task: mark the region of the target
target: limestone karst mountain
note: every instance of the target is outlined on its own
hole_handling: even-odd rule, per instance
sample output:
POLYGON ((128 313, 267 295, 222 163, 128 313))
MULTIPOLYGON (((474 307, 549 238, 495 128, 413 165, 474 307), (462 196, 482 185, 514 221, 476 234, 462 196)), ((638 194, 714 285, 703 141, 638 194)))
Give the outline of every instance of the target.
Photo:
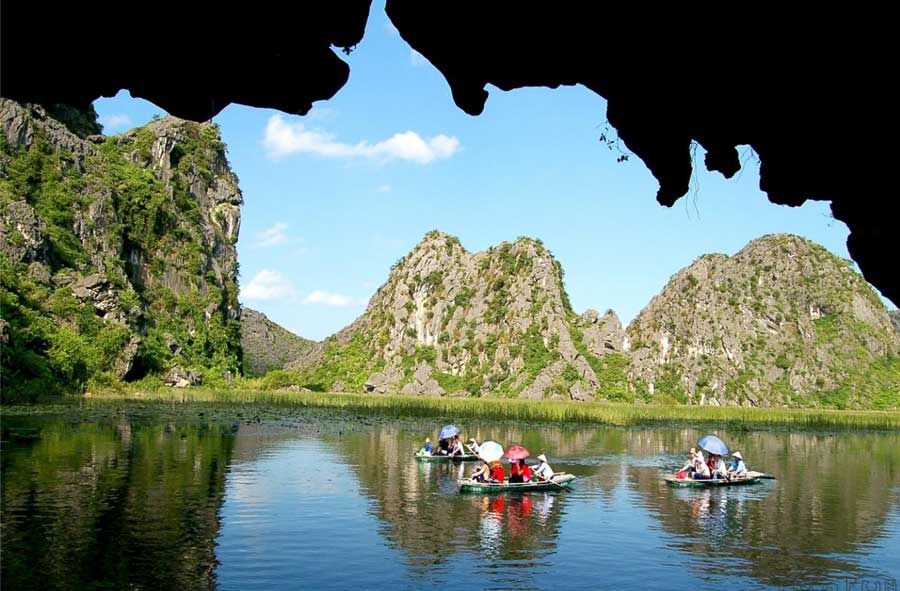
POLYGON ((489 394, 537 399, 556 398, 590 400, 600 390, 625 388, 623 348, 625 337, 620 321, 611 310, 602 316, 591 310, 580 316, 574 314, 562 285, 562 268, 540 241, 523 237, 474 254, 466 251, 457 238, 436 231, 428 234, 419 245, 393 267, 387 281, 372 298, 365 313, 354 323, 320 345, 290 367, 302 370, 308 386, 336 390, 397 391, 408 394, 465 396, 489 394))
POLYGON ((241 315, 241 344, 243 355, 243 373, 247 376, 260 376, 270 370, 279 368, 300 357, 313 346, 315 342, 296 335, 272 321, 262 313, 244 306, 241 315))
POLYGON ((237 243, 242 196, 228 163, 217 127, 164 117, 119 136, 103 137, 91 114, 63 110, 62 115, 49 113, 42 107, 0 99, 0 296, 2 300, 2 375, 4 399, 28 399, 41 394, 81 390, 89 381, 108 382, 157 374, 169 383, 183 385, 236 375, 240 369, 239 308, 237 297, 237 243))
POLYGON ((632 346, 629 373, 632 380, 673 391, 678 399, 699 404, 883 407, 897 401, 900 382, 896 358, 900 345, 885 306, 850 263, 805 238, 789 235, 770 235, 754 240, 734 256, 707 254, 673 276, 667 285, 631 323, 627 331, 632 346))
POLYGON ((574 313, 564 289, 562 267, 540 241, 523 237, 474 254, 466 251, 455 237, 434 231, 397 263, 360 318, 288 367, 299 371, 305 386, 321 390, 391 392, 420 395, 493 396, 586 400, 596 399, 766 406, 894 407, 900 404, 900 343, 885 307, 869 285, 843 260, 804 238, 776 234, 755 240, 734 256, 705 255, 677 274, 624 331, 614 311, 574 313))

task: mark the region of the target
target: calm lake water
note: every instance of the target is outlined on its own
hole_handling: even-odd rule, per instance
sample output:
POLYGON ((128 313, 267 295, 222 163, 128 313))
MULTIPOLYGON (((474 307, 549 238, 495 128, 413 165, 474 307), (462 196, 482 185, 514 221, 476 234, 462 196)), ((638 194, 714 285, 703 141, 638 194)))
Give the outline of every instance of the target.
POLYGON ((464 434, 527 446, 535 454, 545 451, 554 467, 581 476, 572 491, 490 496, 457 493, 460 466, 416 463, 411 456, 426 435, 434 436, 442 421, 394 420, 327 413, 192 405, 104 404, 81 408, 5 409, 2 419, 2 589, 346 589, 350 588, 571 589, 621 588, 662 589, 896 589, 900 573, 900 433, 815 434, 782 432, 718 433, 736 449, 741 449, 751 468, 771 472, 780 478, 760 485, 718 490, 674 490, 660 480, 664 472, 679 464, 703 432, 690 428, 642 429, 528 426, 483 422, 462 424, 464 434))

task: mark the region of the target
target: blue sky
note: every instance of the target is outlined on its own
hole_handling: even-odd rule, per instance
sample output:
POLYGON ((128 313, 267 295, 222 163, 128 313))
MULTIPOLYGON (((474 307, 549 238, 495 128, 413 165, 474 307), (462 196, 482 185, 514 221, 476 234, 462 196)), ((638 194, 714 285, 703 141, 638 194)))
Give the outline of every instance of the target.
MULTIPOLYGON (((411 250, 431 228, 457 235, 472 252, 523 235, 541 238, 566 269, 566 286, 576 310, 613 308, 627 324, 679 269, 706 252, 735 253, 749 241, 766 233, 785 232, 803 235, 848 259, 845 225, 831 218, 827 203, 811 202, 798 209, 772 205, 758 189, 758 165, 747 148, 743 172, 729 181, 702 169, 703 150, 698 147, 692 191, 670 210, 655 202, 657 182, 637 157, 618 163, 618 153, 597 140, 606 130, 606 101, 583 88, 524 89, 506 93, 493 87, 483 115, 468 117, 453 104, 448 87, 439 72, 407 45, 391 27, 381 7, 373 6, 364 40, 346 60, 352 68, 348 84, 330 101, 318 103, 306 118, 232 105, 216 117, 245 198, 238 251, 241 269, 242 302, 302 336, 320 340, 352 322, 387 275, 391 264, 411 250)), ((122 92, 115 97, 94 103, 110 135, 144 123, 160 108, 122 92)))

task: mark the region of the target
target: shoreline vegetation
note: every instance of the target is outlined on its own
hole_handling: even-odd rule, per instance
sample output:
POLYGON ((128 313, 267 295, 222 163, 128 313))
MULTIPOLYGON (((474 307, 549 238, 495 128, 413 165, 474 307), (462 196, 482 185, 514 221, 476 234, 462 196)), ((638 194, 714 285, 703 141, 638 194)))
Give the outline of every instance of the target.
POLYGON ((320 408, 401 417, 441 417, 523 421, 533 423, 595 424, 629 427, 634 426, 663 426, 675 424, 694 424, 741 430, 763 430, 773 428, 796 430, 900 430, 900 411, 800 409, 717 406, 662 405, 603 402, 530 401, 517 399, 429 397, 382 394, 363 394, 308 392, 295 392, 284 390, 222 389, 199 387, 187 389, 156 388, 99 390, 85 397, 89 401, 153 401, 173 403, 265 404, 293 408, 320 408))

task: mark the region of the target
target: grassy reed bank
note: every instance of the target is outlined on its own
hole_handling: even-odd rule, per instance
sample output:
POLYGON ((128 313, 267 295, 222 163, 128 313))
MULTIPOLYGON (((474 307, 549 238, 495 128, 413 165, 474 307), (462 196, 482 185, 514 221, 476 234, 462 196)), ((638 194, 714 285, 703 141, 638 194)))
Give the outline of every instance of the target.
POLYGON ((330 393, 197 388, 185 389, 158 388, 150 390, 117 390, 93 394, 94 399, 124 399, 187 402, 255 403, 314 408, 332 408, 367 414, 420 417, 435 416, 562 423, 605 424, 621 426, 660 425, 681 422, 715 425, 728 428, 760 429, 776 427, 800 430, 850 430, 859 429, 900 430, 900 411, 849 411, 761 408, 635 405, 623 403, 581 403, 482 398, 445 398, 390 395, 330 393))

